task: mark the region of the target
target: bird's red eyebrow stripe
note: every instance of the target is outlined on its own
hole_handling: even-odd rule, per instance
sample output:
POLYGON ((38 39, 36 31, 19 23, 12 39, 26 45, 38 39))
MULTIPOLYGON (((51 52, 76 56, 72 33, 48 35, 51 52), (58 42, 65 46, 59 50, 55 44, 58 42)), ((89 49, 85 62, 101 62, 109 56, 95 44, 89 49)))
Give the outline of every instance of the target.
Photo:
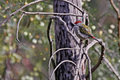
POLYGON ((75 24, 81 23, 81 21, 76 21, 75 24))

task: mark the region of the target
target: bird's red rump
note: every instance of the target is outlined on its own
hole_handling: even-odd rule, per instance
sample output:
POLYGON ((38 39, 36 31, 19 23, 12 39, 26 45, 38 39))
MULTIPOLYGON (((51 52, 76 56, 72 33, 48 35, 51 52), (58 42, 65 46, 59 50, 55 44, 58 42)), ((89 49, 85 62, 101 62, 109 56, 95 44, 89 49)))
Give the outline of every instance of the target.
POLYGON ((92 36, 93 39, 96 39, 94 38, 96 37, 92 36))
POLYGON ((75 24, 82 23, 81 21, 76 21, 75 24))

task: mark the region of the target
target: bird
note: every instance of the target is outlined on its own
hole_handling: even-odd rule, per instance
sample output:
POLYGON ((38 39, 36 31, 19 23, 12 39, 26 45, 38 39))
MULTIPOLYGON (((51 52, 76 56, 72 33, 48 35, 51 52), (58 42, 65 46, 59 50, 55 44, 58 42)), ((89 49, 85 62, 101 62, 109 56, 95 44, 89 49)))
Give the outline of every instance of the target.
POLYGON ((90 38, 91 38, 99 42, 100 44, 100 41, 95 37, 93 35, 89 26, 85 25, 82 21, 76 21, 74 24, 74 25, 73 29, 74 27, 74 31, 76 35, 76 36, 82 40, 86 40, 90 38))

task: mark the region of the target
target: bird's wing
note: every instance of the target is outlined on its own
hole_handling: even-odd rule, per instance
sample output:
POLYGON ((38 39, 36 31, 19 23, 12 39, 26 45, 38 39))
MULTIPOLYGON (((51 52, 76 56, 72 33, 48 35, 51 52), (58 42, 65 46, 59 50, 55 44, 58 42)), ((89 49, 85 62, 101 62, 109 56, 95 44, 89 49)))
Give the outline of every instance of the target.
POLYGON ((86 34, 86 35, 91 36, 91 32, 90 30, 89 27, 83 24, 84 27, 79 27, 81 33, 86 34), (84 27, 85 27, 85 28, 84 27))

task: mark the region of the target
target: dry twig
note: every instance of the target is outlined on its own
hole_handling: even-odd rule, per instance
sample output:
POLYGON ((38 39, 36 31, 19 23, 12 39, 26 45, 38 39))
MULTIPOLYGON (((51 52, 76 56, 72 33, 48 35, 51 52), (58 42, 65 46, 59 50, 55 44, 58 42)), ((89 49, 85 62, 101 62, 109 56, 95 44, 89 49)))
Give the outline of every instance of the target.
POLYGON ((53 53, 52 54, 49 60, 48 67, 48 73, 50 76, 50 70, 51 68, 50 67, 51 61, 55 54, 56 55, 59 51, 66 50, 79 50, 79 48, 61 48, 57 50, 53 53))
MULTIPOLYGON (((99 41, 94 40, 89 44, 87 45, 86 49, 86 53, 88 53, 88 51, 91 47, 97 43, 99 42, 98 41, 102 43, 99 43, 101 46, 101 54, 97 63, 91 70, 92 73, 100 66, 101 62, 103 59, 103 58, 105 51, 105 43, 100 39, 97 40, 99 41)), ((89 76, 89 74, 87 74, 86 78, 90 77, 89 76)))
POLYGON ((118 21, 118 41, 119 51, 120 53, 120 10, 119 9, 115 4, 113 0, 109 0, 117 15, 118 21))
MULTIPOLYGON (((51 17, 50 19, 47 30, 47 35, 50 47, 50 58, 52 56, 53 50, 53 42, 51 38, 50 32, 52 21, 51 17)), ((56 65, 54 60, 52 59, 53 68, 55 68, 55 64, 56 65)))
POLYGON ((18 37, 19 31, 19 26, 22 19, 24 15, 23 13, 19 20, 17 24, 17 28, 16 37, 16 39, 19 43, 20 41, 18 37))
POLYGON ((72 30, 69 30, 69 29, 66 23, 61 17, 58 16, 54 16, 50 18, 55 19, 57 19, 63 24, 67 31, 73 38, 78 45, 80 43, 78 42, 76 36, 75 38, 75 33, 74 35, 72 30))
POLYGON ((27 4, 28 5, 25 5, 20 8, 14 12, 10 14, 7 18, 0 23, 0 28, 2 25, 3 24, 4 24, 13 16, 19 12, 23 9, 27 7, 28 6, 33 5, 31 4, 35 4, 41 1, 44 1, 42 0, 36 0, 32 2, 27 4))
MULTIPOLYGON (((104 55, 103 58, 105 64, 108 68, 108 69, 114 73, 116 77, 120 80, 120 75, 119 74, 112 65, 109 61, 104 55)), ((100 56, 100 53, 98 49, 96 47, 95 50, 100 56)))
POLYGON ((62 64, 66 62, 71 63, 75 66, 77 65, 72 61, 70 60, 63 60, 65 61, 61 61, 56 67, 53 71, 50 77, 50 80, 52 80, 53 75, 55 72, 60 66, 62 64))
POLYGON ((89 57, 88 52, 87 54, 85 49, 84 47, 83 51, 88 61, 88 70, 89 76, 89 80, 92 80, 92 76, 91 67, 91 61, 89 57))
POLYGON ((68 16, 72 16, 83 17, 81 15, 72 13, 59 13, 47 12, 33 12, 23 11, 23 10, 21 11, 25 14, 32 15, 59 15, 68 16))
MULTIPOLYGON (((7 18, 0 23, 0 27, 4 24, 13 16, 24 9, 25 8, 33 4, 35 4, 41 1, 45 1, 43 0, 36 0, 32 2, 31 2, 26 5, 23 6, 14 12, 10 14, 7 18)), ((83 13, 83 11, 77 6, 71 2, 66 0, 62 0, 70 4, 76 8, 81 12, 83 13)), ((68 14, 74 16, 77 14, 68 14)), ((49 15, 53 14, 55 13, 52 13, 49 15)), ((63 15, 65 15, 64 13, 63 15)), ((38 14, 38 13, 37 12, 37 14, 38 14)), ((61 15, 62 15, 62 14, 61 13, 61 15)))
POLYGON ((118 16, 120 15, 120 11, 119 10, 113 1, 114 0, 109 0, 112 6, 116 12, 118 16))

